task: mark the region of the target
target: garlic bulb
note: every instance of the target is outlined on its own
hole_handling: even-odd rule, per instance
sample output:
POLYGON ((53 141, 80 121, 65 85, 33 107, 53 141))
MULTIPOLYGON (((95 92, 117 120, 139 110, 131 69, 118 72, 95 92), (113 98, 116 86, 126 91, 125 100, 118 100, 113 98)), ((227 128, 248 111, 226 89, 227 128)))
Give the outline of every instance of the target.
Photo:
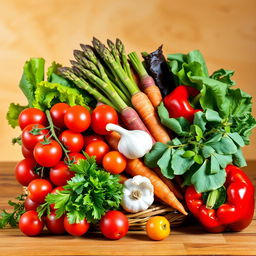
POLYGON ((110 123, 106 125, 106 130, 110 131, 114 131, 118 132, 121 136, 121 138, 118 144, 118 149, 120 153, 121 153, 129 159, 134 159, 142 157, 147 153, 149 152, 152 147, 152 139, 148 133, 144 131, 138 130, 127 130, 117 125, 110 123))
POLYGON ((123 196, 121 204, 124 209, 128 212, 134 213, 148 209, 152 204, 154 200, 154 188, 149 179, 148 178, 143 176, 137 175, 132 178, 125 181, 124 183, 123 196))

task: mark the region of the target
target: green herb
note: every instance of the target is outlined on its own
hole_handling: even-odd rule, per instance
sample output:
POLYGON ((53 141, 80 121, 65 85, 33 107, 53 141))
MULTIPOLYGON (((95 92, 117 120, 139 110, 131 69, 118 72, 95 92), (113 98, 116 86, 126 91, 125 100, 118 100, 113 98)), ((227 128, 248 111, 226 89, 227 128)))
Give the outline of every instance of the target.
POLYGON ((119 183, 119 175, 113 175, 101 169, 97 166, 94 158, 89 158, 88 155, 86 160, 80 160, 78 164, 73 164, 70 166, 70 170, 76 173, 74 177, 68 181, 64 191, 57 191, 57 194, 48 194, 46 198, 46 204, 41 205, 38 209, 40 217, 45 211, 49 211, 49 204, 55 204, 56 214, 59 217, 66 213, 70 223, 77 223, 85 218, 89 222, 97 222, 109 210, 114 209, 118 209, 122 196, 122 184, 119 183))
POLYGON ((200 99, 199 99, 201 107, 205 110, 210 109, 214 110, 219 113, 221 118, 227 118, 227 122, 231 122, 230 131, 233 132, 237 132, 244 140, 245 144, 249 144, 249 137, 253 128, 256 127, 256 120, 251 116, 252 108, 252 97, 241 90, 231 88, 235 83, 231 79, 234 72, 229 70, 219 69, 209 76, 203 56, 198 50, 189 52, 188 54, 172 54, 168 55, 168 64, 175 77, 176 83, 177 85, 182 84, 192 86, 200 90, 200 99))
POLYGON ((164 176, 171 179, 176 175, 184 175, 185 179, 184 185, 193 184, 198 192, 203 192, 213 190, 222 186, 225 181, 226 174, 224 169, 229 164, 235 161, 239 167, 246 165, 241 149, 245 144, 243 138, 236 132, 230 132, 231 123, 227 122, 227 119, 223 118, 215 111, 211 109, 207 109, 203 112, 196 112, 194 121, 191 125, 185 118, 169 118, 168 112, 162 102, 158 108, 159 117, 162 123, 177 134, 176 138, 166 144, 158 142, 154 145, 151 151, 144 158, 145 164, 151 168, 159 167, 164 176))
POLYGON ((22 214, 25 212, 24 205, 24 200, 26 196, 27 195, 22 194, 16 198, 18 201, 19 202, 14 202, 10 200, 8 202, 9 205, 13 207, 13 212, 9 213, 5 210, 1 210, 3 211, 0 213, 0 228, 3 228, 9 225, 12 227, 16 227, 22 214))

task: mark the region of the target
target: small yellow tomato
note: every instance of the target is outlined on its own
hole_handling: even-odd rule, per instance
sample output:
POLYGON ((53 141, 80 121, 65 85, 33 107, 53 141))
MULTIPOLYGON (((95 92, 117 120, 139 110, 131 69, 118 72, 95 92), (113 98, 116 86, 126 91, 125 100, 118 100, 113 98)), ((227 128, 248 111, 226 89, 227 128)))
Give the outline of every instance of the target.
POLYGON ((165 217, 161 216, 153 216, 155 217, 151 217, 147 222, 146 227, 147 236, 153 240, 162 240, 167 237, 170 233, 170 224, 168 220, 165 217))

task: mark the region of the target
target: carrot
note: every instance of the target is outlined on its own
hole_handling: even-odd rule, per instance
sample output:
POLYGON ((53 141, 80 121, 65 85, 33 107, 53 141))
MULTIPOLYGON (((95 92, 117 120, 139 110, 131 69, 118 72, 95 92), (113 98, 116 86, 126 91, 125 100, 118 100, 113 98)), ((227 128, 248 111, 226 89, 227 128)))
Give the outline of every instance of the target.
POLYGON ((127 177, 123 175, 119 175, 120 179, 119 183, 120 182, 122 185, 128 178, 127 177))
POLYGON ((138 92, 132 96, 131 100, 132 104, 149 130, 150 134, 154 137, 155 140, 164 143, 166 143, 171 140, 171 139, 166 130, 162 125, 156 112, 152 104, 146 94, 142 92, 138 92))
POLYGON ((170 206, 179 211, 185 215, 187 215, 187 213, 184 208, 183 206, 178 200, 174 194, 169 188, 152 170, 145 166, 143 162, 139 159, 130 160, 128 159, 126 168, 126 172, 131 175, 134 176, 139 175, 147 177, 151 182, 154 187, 154 193, 157 197, 170 206))
MULTIPOLYGON (((157 197, 167 204, 183 213, 183 214, 187 215, 187 213, 182 205, 175 196, 174 194, 169 188, 152 170, 145 166, 143 162, 139 159, 135 159, 133 160, 127 159, 127 163, 126 172, 132 176, 141 175, 146 177, 150 179, 151 182, 154 187, 154 192, 157 197)), ((105 136, 106 139, 108 143, 113 149, 117 150, 118 144, 120 137, 120 136, 117 132, 113 132, 108 135, 105 136)))
POLYGON ((164 177, 159 168, 154 168, 155 173, 159 176, 159 177, 169 188, 175 195, 178 198, 182 200, 183 198, 183 196, 173 183, 173 182, 165 177, 164 177))
POLYGON ((147 72, 139 58, 136 52, 131 52, 133 53, 128 54, 130 60, 133 67, 136 71, 139 76, 140 80, 140 87, 142 90, 148 97, 152 104, 155 108, 159 105, 162 100, 162 96, 159 87, 156 86, 154 80, 147 72))

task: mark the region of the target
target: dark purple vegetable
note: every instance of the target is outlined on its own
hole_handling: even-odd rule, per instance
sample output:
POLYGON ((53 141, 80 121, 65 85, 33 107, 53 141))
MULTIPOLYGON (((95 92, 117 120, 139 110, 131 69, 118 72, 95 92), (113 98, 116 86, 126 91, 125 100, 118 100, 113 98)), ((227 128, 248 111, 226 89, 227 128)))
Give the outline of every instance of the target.
POLYGON ((155 83, 159 88, 161 92, 163 97, 164 97, 170 93, 176 87, 172 73, 170 72, 166 62, 166 60, 163 54, 162 49, 162 44, 157 50, 149 54, 145 53, 141 53, 145 61, 145 65, 146 69, 150 75, 151 76, 152 76, 155 82, 155 83))

